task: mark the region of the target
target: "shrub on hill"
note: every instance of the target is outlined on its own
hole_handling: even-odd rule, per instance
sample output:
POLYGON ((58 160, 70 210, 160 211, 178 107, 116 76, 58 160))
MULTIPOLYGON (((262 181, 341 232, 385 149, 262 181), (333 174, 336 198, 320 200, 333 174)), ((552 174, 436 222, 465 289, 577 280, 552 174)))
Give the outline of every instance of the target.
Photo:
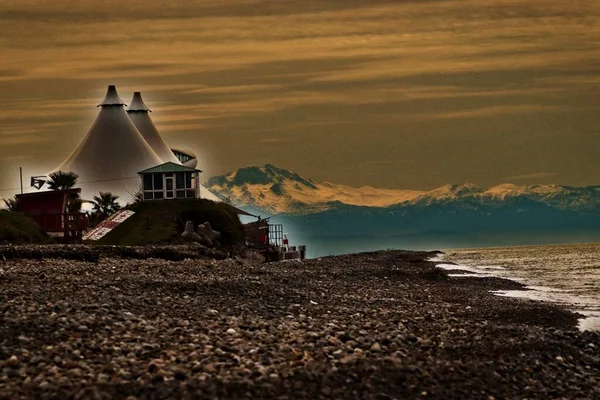
POLYGON ((47 234, 32 220, 22 213, 4 210, 0 210, 0 242, 4 242, 20 244, 32 244, 49 243, 51 240, 47 234))

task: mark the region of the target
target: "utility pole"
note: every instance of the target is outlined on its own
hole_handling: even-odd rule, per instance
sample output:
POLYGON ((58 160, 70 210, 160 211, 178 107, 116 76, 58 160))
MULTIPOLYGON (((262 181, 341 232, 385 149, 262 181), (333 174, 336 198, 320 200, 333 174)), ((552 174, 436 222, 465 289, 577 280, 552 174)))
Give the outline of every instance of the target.
POLYGON ((23 194, 23 180, 22 167, 19 167, 20 173, 20 193, 23 194))

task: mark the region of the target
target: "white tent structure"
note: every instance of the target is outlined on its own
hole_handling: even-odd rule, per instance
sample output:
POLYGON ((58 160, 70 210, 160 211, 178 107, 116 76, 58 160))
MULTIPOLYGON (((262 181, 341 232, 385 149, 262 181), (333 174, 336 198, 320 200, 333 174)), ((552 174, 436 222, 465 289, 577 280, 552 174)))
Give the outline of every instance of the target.
POLYGON ((143 102, 140 92, 135 92, 132 100, 127 110, 127 113, 136 127, 150 146, 162 160, 164 162, 173 162, 181 165, 181 163, 160 135, 149 115, 151 111, 143 102))
POLYGON ((122 201, 130 201, 133 194, 139 190, 140 182, 136 172, 164 163, 163 161, 146 141, 125 111, 123 101, 119 98, 115 86, 111 85, 108 89, 105 99, 100 105, 101 109, 93 125, 87 135, 73 152, 55 171, 72 171, 79 175, 78 186, 82 188, 81 198, 90 199, 100 191, 112 193, 119 196, 122 201))

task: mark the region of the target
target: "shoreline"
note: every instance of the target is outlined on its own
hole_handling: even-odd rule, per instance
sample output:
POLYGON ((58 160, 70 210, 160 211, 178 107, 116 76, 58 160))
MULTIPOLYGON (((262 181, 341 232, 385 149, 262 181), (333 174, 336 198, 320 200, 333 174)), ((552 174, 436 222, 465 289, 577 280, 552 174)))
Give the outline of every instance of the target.
POLYGON ((600 332, 578 332, 576 314, 562 306, 496 296, 488 290, 513 290, 523 285, 501 278, 452 278, 428 259, 433 252, 382 251, 257 265, 242 259, 185 259, 177 262, 154 258, 118 258, 109 254, 94 262, 68 259, 0 259, 0 398, 65 398, 71 396, 144 399, 212 397, 227 398, 511 398, 600 397, 600 332))
MULTIPOLYGON (((495 269, 480 269, 476 266, 472 266, 461 264, 451 261, 445 259, 446 253, 440 250, 436 256, 427 260, 436 263, 437 267, 442 269, 447 272, 449 277, 453 278, 462 279, 467 277, 474 278, 485 278, 489 277, 507 280, 521 284, 522 288, 512 289, 501 289, 491 290, 490 293, 497 296, 541 302, 566 308, 579 316, 577 327, 580 331, 600 331, 600 310, 586 310, 592 303, 580 304, 576 301, 588 299, 588 303, 596 300, 576 294, 571 294, 552 287, 544 287, 532 285, 519 280, 513 277, 504 277, 498 276, 495 269), (571 298, 571 300, 561 300, 549 298, 548 293, 554 292, 567 293, 571 298)), ((453 251, 460 250, 471 250, 469 249, 453 249, 453 251)))

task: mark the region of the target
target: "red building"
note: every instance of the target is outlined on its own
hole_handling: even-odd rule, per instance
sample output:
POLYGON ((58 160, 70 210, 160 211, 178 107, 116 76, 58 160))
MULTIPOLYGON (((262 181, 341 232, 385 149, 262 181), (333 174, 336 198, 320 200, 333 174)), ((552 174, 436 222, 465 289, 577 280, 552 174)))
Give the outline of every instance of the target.
POLYGON ((79 212, 69 213, 67 209, 68 200, 78 196, 82 189, 77 188, 73 189, 46 191, 15 195, 19 202, 20 210, 36 222, 46 233, 53 233, 62 234, 66 241, 77 241, 81 240, 83 230, 86 228, 87 222, 85 214, 79 212))

